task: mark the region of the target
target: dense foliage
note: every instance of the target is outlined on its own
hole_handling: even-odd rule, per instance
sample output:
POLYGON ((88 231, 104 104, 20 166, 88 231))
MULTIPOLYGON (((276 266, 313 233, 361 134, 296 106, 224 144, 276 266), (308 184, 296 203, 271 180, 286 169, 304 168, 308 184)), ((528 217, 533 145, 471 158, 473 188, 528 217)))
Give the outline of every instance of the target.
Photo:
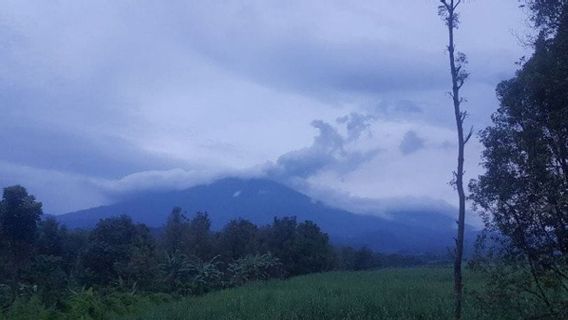
POLYGON ((199 295, 218 289, 243 285, 249 282, 339 269, 346 270, 360 270, 395 265, 412 265, 422 263, 421 259, 379 255, 365 248, 358 249, 333 247, 327 235, 312 221, 299 222, 293 217, 275 218, 272 224, 259 227, 246 220, 236 218, 218 232, 212 231, 208 213, 199 212, 189 218, 180 208, 174 208, 163 228, 152 230, 124 215, 103 219, 91 230, 69 230, 53 217, 42 218, 41 204, 21 186, 7 187, 0 205, 0 270, 0 314, 12 319, 40 318, 67 319, 103 319, 114 313, 127 313, 140 306, 185 295, 199 295))
POLYGON ((563 11, 568 3, 568 0, 520 0, 523 6, 527 6, 530 10, 532 14, 531 18, 536 28, 539 28, 543 33, 543 35, 552 36, 559 27, 561 23, 563 11))
POLYGON ((471 184, 473 199, 485 218, 487 240, 477 265, 490 273, 491 279, 489 294, 485 294, 487 300, 500 303, 497 310, 506 304, 518 311, 518 318, 530 318, 534 317, 554 319, 567 318, 568 298, 568 5, 566 1, 529 1, 538 26, 546 27, 548 31, 541 34, 536 42, 534 55, 524 63, 513 79, 503 82, 498 86, 497 91, 501 106, 492 118, 494 124, 481 132, 481 140, 485 147, 483 162, 486 172, 471 184))

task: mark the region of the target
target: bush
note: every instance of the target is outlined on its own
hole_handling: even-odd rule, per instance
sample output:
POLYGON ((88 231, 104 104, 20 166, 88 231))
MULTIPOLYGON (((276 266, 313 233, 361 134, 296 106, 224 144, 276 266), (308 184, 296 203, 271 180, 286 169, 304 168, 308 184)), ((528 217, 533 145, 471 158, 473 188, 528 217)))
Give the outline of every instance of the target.
POLYGON ((11 287, 5 284, 0 284, 0 309, 3 309, 8 307, 12 302, 12 292, 11 287))
POLYGON ((219 262, 217 261, 217 257, 215 257, 209 261, 205 262, 198 258, 195 258, 193 262, 190 264, 193 275, 191 283, 191 293, 196 294, 203 294, 215 289, 222 288, 223 286, 222 280, 223 274, 219 269, 219 262))
POLYGON ((231 286, 238 286, 251 281, 265 280, 274 277, 282 276, 282 265, 279 260, 270 253, 265 254, 247 255, 246 257, 238 259, 229 265, 228 271, 231 276, 229 284, 231 286))
POLYGON ((67 305, 68 314, 70 319, 73 318, 82 320, 101 319, 104 317, 106 310, 107 306, 103 304, 100 298, 94 291, 91 287, 88 289, 82 289, 78 291, 72 291, 72 294, 67 305))
POLYGON ((172 254, 167 254, 164 262, 160 265, 161 279, 169 291, 184 295, 191 294, 202 294, 218 288, 223 287, 222 279, 223 275, 219 268, 219 263, 216 257, 206 262, 197 257, 190 259, 183 254, 176 252, 172 254))
POLYGON ((47 309, 42 303, 40 298, 37 296, 33 296, 30 298, 20 297, 16 299, 14 303, 6 310, 4 318, 0 312, 0 319, 21 320, 27 320, 31 319, 38 320, 43 320, 58 319, 58 314, 52 310, 47 309))

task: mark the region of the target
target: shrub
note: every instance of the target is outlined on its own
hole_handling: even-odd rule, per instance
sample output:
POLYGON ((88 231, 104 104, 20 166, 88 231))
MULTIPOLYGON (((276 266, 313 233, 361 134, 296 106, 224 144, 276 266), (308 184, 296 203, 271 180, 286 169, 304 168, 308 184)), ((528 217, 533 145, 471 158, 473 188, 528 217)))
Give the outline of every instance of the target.
POLYGON ((172 292, 185 295, 190 294, 202 294, 218 288, 223 287, 222 280, 223 274, 219 269, 219 263, 216 257, 208 261, 204 261, 197 257, 188 258, 183 254, 176 252, 172 254, 167 254, 164 262, 160 264, 161 278, 163 284, 172 292))
POLYGON ((72 294, 67 305, 68 309, 69 319, 91 320, 98 319, 103 319, 107 306, 105 306, 101 300, 99 295, 96 294, 92 288, 86 289, 84 288, 78 291, 72 291, 72 294))
POLYGON ((282 265, 279 260, 270 253, 265 254, 247 255, 246 257, 238 259, 229 265, 228 271, 231 276, 229 284, 232 286, 238 286, 250 281, 265 280, 272 277, 276 277, 282 275, 282 265))
POLYGON ((210 260, 206 262, 196 257, 190 264, 191 269, 193 275, 191 283, 191 293, 196 294, 202 294, 210 291, 216 289, 223 287, 222 281, 223 273, 219 270, 219 266, 220 262, 216 261, 218 257, 215 257, 210 260))
POLYGON ((40 298, 35 295, 29 298, 23 297, 18 297, 10 307, 6 310, 4 318, 0 312, 0 319, 21 320, 27 320, 31 319, 38 320, 42 320, 57 319, 58 317, 54 311, 50 310, 43 305, 40 298))

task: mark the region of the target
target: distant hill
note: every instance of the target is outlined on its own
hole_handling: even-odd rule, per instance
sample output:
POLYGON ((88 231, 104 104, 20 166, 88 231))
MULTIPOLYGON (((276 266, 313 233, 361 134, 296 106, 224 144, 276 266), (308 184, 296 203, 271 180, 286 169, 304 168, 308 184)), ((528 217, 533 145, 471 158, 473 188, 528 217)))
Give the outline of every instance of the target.
POLYGON ((89 228, 95 226, 99 219, 124 214, 131 216, 137 222, 144 223, 151 227, 162 227, 173 206, 179 206, 190 215, 198 211, 208 211, 214 229, 219 229, 232 219, 240 217, 247 219, 258 225, 270 224, 274 217, 296 216, 299 221, 311 220, 317 223, 330 237, 334 243, 369 247, 383 252, 412 254, 425 253, 446 254, 448 248, 453 246, 454 227, 455 223, 453 219, 438 212, 425 211, 393 212, 390 219, 376 216, 355 214, 344 210, 330 207, 305 195, 274 181, 263 179, 226 178, 210 184, 197 186, 181 191, 146 193, 115 204, 77 211, 58 216, 59 221, 69 227, 89 228))

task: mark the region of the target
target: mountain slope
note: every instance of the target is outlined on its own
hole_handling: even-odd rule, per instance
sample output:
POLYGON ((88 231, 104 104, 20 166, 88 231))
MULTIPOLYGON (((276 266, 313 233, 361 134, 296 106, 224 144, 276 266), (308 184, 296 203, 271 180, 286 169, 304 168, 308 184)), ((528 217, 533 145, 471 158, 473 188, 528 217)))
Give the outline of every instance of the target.
POLYGON ((296 216, 299 221, 311 220, 317 223, 323 230, 329 234, 333 242, 358 246, 365 245, 373 249, 385 252, 416 253, 445 253, 452 244, 454 222, 451 218, 435 212, 400 212, 392 215, 392 220, 375 216, 359 215, 343 210, 329 207, 285 186, 269 180, 261 179, 248 179, 226 178, 207 185, 197 186, 181 191, 145 194, 117 204, 78 211, 58 216, 60 221, 70 227, 93 227, 99 219, 124 214, 131 216, 137 222, 144 223, 152 227, 161 227, 174 206, 181 207, 190 214, 197 211, 208 211, 214 229, 219 229, 230 220, 239 217, 247 219, 256 224, 263 225, 271 223, 274 217, 296 216), (430 221, 436 221, 435 226, 430 221))

